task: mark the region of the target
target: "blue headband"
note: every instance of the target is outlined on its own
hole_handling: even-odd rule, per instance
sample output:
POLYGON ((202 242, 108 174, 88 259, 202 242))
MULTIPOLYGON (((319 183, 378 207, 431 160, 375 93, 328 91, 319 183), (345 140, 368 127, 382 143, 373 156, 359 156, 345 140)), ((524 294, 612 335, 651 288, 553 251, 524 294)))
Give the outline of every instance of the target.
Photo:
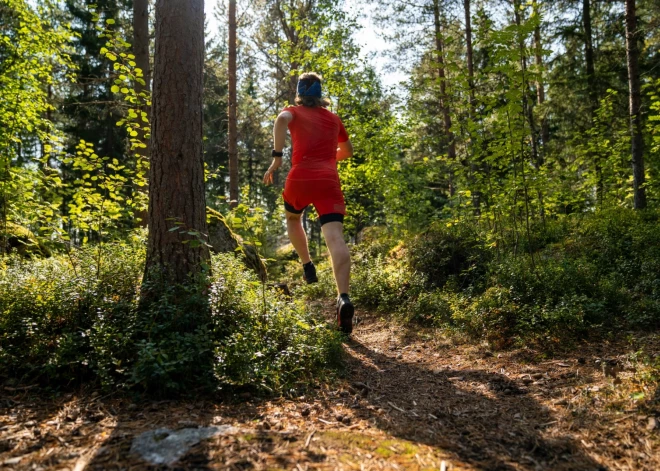
POLYGON ((309 80, 299 80, 297 87, 297 92, 299 96, 305 96, 316 97, 321 98, 322 94, 322 89, 320 81, 315 81, 309 84, 309 80))

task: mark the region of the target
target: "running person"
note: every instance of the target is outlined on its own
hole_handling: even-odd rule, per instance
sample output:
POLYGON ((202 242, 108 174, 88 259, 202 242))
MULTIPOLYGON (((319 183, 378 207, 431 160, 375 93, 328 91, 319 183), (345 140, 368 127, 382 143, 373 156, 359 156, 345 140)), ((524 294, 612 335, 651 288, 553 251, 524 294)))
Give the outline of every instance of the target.
POLYGON ((299 78, 297 89, 296 105, 284 109, 276 119, 273 132, 274 138, 273 161, 264 176, 264 183, 269 184, 273 182, 273 173, 281 166, 287 126, 291 134, 293 147, 292 166, 286 180, 283 195, 289 239, 301 259, 305 281, 310 284, 318 281, 315 267, 310 257, 307 238, 302 225, 301 216, 307 205, 313 204, 319 216, 322 232, 331 256, 338 297, 336 306, 338 327, 346 334, 352 333, 354 308, 348 295, 351 263, 349 250, 343 236, 343 222, 346 210, 338 174, 336 162, 352 157, 353 148, 347 133, 339 117, 326 109, 330 102, 322 96, 322 78, 314 73, 304 73, 299 78))

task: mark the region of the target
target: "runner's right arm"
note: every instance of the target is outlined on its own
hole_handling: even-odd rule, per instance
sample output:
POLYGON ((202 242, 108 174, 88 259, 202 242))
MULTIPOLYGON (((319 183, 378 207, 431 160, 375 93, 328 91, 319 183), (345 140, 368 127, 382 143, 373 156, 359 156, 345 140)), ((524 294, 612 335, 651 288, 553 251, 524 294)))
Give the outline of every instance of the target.
MULTIPOLYGON (((282 152, 285 144, 288 124, 293 118, 292 112, 287 111, 282 111, 276 119, 273 130, 273 137, 274 141, 273 150, 278 152, 282 152)), ((263 179, 264 183, 268 185, 273 182, 273 172, 277 170, 282 164, 282 157, 274 157, 272 162, 263 179)))

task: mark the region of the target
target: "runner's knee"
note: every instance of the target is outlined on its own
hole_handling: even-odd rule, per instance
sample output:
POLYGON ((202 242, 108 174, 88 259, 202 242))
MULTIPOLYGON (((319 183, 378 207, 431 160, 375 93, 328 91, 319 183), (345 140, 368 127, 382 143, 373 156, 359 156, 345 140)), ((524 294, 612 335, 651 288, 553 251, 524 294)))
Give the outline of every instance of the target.
POLYGON ((285 215, 287 222, 300 221, 301 219, 301 214, 292 213, 288 211, 285 211, 285 215))

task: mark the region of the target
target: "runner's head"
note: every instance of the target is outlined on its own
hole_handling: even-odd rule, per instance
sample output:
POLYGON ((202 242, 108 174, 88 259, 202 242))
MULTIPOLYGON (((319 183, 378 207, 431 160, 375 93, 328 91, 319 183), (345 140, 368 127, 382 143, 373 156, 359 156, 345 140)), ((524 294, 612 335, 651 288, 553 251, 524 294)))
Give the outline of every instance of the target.
POLYGON ((330 105, 330 101, 326 98, 322 97, 322 77, 314 72, 300 74, 297 89, 297 95, 295 99, 296 105, 301 105, 309 107, 327 107, 330 105))

